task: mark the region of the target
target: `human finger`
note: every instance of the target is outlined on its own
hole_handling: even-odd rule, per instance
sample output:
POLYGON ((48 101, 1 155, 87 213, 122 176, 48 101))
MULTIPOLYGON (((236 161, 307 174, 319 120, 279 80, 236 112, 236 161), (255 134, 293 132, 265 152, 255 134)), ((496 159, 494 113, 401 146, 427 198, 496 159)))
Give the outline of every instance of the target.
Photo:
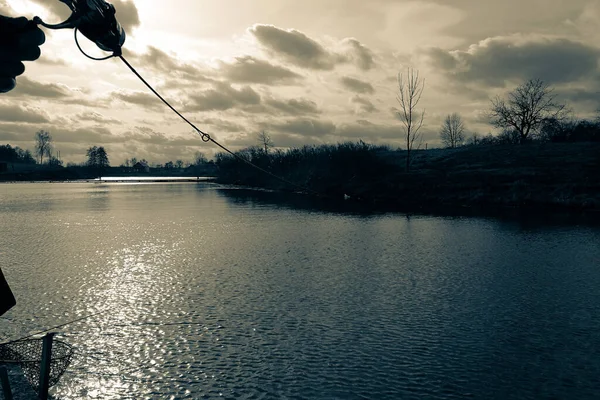
POLYGON ((0 76, 0 93, 5 93, 13 89, 16 85, 16 81, 14 77, 6 76, 0 76))
POLYGON ((25 61, 33 61, 38 59, 41 54, 41 49, 37 46, 21 46, 16 48, 15 55, 18 60, 25 61))
POLYGON ((13 60, 9 61, 4 61, 0 63, 0 76, 10 76, 15 77, 24 73, 25 67, 23 63, 17 60, 13 60))
POLYGON ((0 15, 0 34, 8 34, 23 31, 21 30, 25 29, 30 22, 27 18, 23 17, 13 18, 0 15))
POLYGON ((20 47, 35 46, 39 46, 45 43, 45 35, 43 31, 36 26, 31 27, 33 28, 20 32, 18 40, 18 44, 20 47))

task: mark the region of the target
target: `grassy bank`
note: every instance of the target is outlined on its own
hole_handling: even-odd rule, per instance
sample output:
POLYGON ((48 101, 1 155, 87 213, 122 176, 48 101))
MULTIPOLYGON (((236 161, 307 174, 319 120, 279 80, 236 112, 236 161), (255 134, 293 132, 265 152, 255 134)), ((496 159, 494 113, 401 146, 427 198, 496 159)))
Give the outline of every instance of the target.
MULTIPOLYGON (((434 206, 469 207, 495 206, 600 210, 600 143, 530 143, 522 145, 486 145, 468 146, 456 149, 415 150, 410 172, 405 171, 405 151, 361 144, 347 143, 333 146, 307 147, 267 155, 256 149, 243 150, 240 155, 277 175, 327 196, 342 198, 346 194, 359 201, 397 208, 425 208, 434 206)), ((246 185, 281 190, 299 190, 294 187, 253 169, 230 156, 222 155, 217 158, 219 182, 246 185)))

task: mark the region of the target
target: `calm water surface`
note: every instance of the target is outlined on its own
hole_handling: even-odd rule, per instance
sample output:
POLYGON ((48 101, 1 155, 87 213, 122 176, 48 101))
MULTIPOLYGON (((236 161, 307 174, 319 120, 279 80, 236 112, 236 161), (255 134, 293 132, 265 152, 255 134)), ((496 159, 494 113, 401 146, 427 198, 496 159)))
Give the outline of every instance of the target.
POLYGON ((77 348, 77 357, 52 394, 61 399, 225 398, 233 399, 591 399, 600 397, 600 227, 589 224, 555 224, 496 219, 337 212, 332 208, 300 205, 270 193, 251 193, 206 183, 136 184, 26 184, 0 184, 0 265, 17 295, 18 306, 0 319, 0 337, 15 337, 104 309, 111 311, 61 329, 63 338, 77 348))

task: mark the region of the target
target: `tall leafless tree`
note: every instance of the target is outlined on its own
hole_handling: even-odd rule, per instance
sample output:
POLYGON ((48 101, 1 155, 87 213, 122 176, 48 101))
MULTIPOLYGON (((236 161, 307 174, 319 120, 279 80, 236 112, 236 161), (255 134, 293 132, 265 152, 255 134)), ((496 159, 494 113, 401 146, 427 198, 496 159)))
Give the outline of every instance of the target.
POLYGON ((555 119, 560 120, 566 117, 566 106, 557 102, 555 94, 548 84, 539 79, 532 79, 519 86, 514 90, 508 94, 508 100, 498 97, 492 100, 492 107, 490 116, 490 120, 493 125, 499 128, 513 130, 518 133, 520 144, 525 141, 542 126, 543 122, 549 119, 555 119))
POLYGON ((35 150, 36 154, 40 159, 40 164, 44 163, 43 162, 43 157, 46 156, 50 157, 52 153, 52 137, 48 131, 41 130, 35 133, 35 150))
POLYGON ((420 78, 418 70, 412 68, 408 68, 406 74, 400 72, 397 79, 398 83, 398 89, 397 100, 400 106, 397 112, 398 117, 404 126, 407 152, 406 163, 406 171, 410 171, 411 155, 415 142, 421 136, 419 132, 423 124, 425 110, 419 113, 416 108, 421 98, 425 84, 425 80, 420 78))
POLYGON ((465 138, 465 125, 463 121, 461 116, 457 113, 453 113, 448 115, 445 119, 440 130, 440 135, 441 139, 445 146, 452 148, 455 148, 459 146, 464 142, 465 138))
POLYGON ((270 148, 274 146, 274 142, 272 140, 269 134, 264 131, 261 131, 261 132, 257 134, 257 139, 260 144, 260 147, 264 149, 264 154, 268 154, 270 148))

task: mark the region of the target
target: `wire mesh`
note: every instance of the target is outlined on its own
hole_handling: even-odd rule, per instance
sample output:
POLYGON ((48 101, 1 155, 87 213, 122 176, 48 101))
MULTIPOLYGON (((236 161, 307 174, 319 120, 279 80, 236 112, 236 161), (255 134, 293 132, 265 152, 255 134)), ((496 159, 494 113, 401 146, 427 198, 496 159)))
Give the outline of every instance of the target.
MULTIPOLYGON (((36 392, 39 392, 41 363, 43 344, 43 338, 29 338, 0 344, 0 363, 7 363, 18 364, 21 368, 25 377, 36 392)), ((56 385, 70 364, 73 356, 73 350, 72 346, 59 340, 54 340, 52 346, 52 352, 50 362, 50 372, 49 387, 56 385)))

